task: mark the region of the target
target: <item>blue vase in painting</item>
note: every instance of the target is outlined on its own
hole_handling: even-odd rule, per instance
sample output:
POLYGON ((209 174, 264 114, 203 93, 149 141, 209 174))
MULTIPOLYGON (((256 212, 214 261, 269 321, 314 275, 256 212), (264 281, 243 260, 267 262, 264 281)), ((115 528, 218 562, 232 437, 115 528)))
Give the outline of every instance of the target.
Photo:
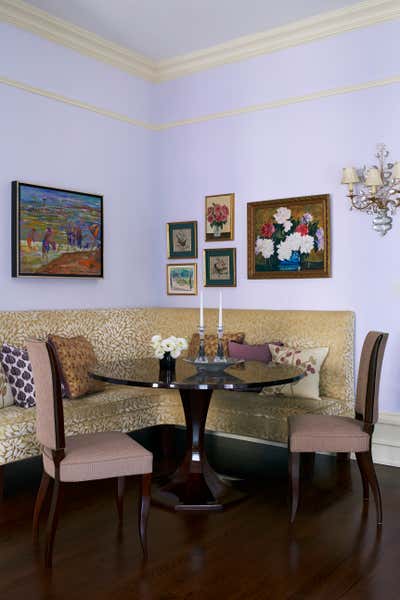
POLYGON ((279 270, 282 271, 296 271, 300 270, 300 252, 298 251, 292 251, 292 253, 290 259, 286 260, 279 260, 279 270))

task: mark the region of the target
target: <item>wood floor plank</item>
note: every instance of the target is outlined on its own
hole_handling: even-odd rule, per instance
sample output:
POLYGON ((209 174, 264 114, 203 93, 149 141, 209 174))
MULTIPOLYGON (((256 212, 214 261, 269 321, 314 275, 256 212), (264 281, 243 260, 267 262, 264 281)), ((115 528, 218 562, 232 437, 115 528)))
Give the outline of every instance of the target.
MULTIPOLYGON (((114 482, 109 481, 67 486, 54 551, 54 565, 51 573, 43 568, 43 535, 40 548, 36 552, 31 543, 31 522, 35 493, 40 477, 40 468, 35 476, 29 463, 25 486, 20 480, 23 467, 19 467, 18 485, 6 487, 6 498, 0 506, 0 597, 9 600, 133 599, 138 600, 301 600, 360 600, 392 600, 400 598, 399 587, 400 521, 398 514, 400 499, 400 478, 396 468, 378 466, 384 505, 384 525, 381 534, 377 534, 374 503, 363 511, 361 483, 355 462, 338 464, 331 457, 317 456, 314 481, 303 481, 300 506, 294 526, 290 526, 287 500, 286 453, 281 448, 260 464, 257 478, 252 464, 252 478, 248 483, 249 497, 223 513, 194 514, 174 513, 152 506, 149 523, 149 561, 143 565, 136 521, 137 483, 133 480, 128 481, 125 502, 124 525, 119 527, 114 500, 114 482)), ((215 462, 223 466, 219 456, 215 462)))

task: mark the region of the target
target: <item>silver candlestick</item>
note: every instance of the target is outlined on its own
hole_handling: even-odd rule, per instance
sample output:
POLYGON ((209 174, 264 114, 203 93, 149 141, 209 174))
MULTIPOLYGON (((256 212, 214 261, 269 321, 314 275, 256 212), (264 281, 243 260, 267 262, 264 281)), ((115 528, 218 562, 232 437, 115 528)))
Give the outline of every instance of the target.
POLYGON ((199 350, 196 358, 196 362, 206 363, 209 361, 208 360, 205 353, 205 330, 204 326, 199 326, 198 330, 199 332, 199 337, 200 341, 199 346, 199 350))
POLYGON ((217 353, 214 359, 214 362, 227 362, 227 360, 224 354, 223 339, 223 326, 221 325, 222 326, 218 326, 217 330, 218 334, 218 344, 217 353))

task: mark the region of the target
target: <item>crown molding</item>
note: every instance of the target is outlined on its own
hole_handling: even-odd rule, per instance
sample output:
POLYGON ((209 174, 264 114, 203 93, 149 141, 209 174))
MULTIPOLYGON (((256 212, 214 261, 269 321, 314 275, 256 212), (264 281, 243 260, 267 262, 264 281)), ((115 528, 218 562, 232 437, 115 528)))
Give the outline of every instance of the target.
POLYGON ((155 62, 140 54, 113 43, 95 34, 49 14, 20 0, 0 0, 0 20, 7 22, 38 35, 44 38, 72 49, 84 55, 94 58, 128 73, 149 81, 156 81, 155 62))
POLYGON ((173 79, 226 64, 273 52, 356 29, 395 19, 400 18, 400 0, 366 0, 338 10, 327 12, 259 33, 245 36, 192 53, 160 61, 156 61, 122 46, 111 42, 95 34, 49 14, 20 0, 0 0, 0 19, 72 49, 84 55, 89 56, 136 76, 152 82, 159 82, 173 79))
POLYGON ((198 124, 210 121, 279 108, 296 104, 313 101, 330 97, 355 93, 370 89, 383 87, 391 85, 400 84, 400 75, 390 78, 323 90, 315 92, 302 96, 287 97, 276 101, 243 107, 223 112, 213 113, 179 121, 164 123, 149 123, 137 120, 123 114, 114 112, 104 108, 40 88, 15 80, 0 76, 0 84, 15 88, 59 102, 98 114, 102 116, 116 120, 152 131, 163 131, 179 127, 198 124))
POLYGON ((225 64, 239 61, 291 47, 352 30, 395 19, 400 17, 400 0, 365 0, 359 3, 337 10, 327 12, 259 33, 245 36, 189 54, 158 62, 158 81, 172 79, 225 64))

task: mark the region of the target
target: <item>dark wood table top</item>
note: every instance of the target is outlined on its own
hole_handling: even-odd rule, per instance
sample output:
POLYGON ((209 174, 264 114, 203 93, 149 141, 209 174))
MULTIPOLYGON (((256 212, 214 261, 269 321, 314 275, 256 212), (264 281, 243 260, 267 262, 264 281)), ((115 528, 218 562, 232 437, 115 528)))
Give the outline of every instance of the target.
POLYGON ((108 363, 99 365, 91 371, 91 375, 96 379, 118 384, 146 387, 178 389, 196 389, 200 390, 213 389, 220 389, 242 391, 258 390, 264 387, 286 384, 296 382, 304 377, 304 372, 296 367, 280 365, 273 363, 266 364, 261 362, 248 361, 235 366, 228 367, 225 371, 217 374, 204 371, 198 373, 194 366, 183 359, 177 359, 175 371, 169 372, 160 370, 159 360, 154 358, 147 358, 122 362, 108 363))

